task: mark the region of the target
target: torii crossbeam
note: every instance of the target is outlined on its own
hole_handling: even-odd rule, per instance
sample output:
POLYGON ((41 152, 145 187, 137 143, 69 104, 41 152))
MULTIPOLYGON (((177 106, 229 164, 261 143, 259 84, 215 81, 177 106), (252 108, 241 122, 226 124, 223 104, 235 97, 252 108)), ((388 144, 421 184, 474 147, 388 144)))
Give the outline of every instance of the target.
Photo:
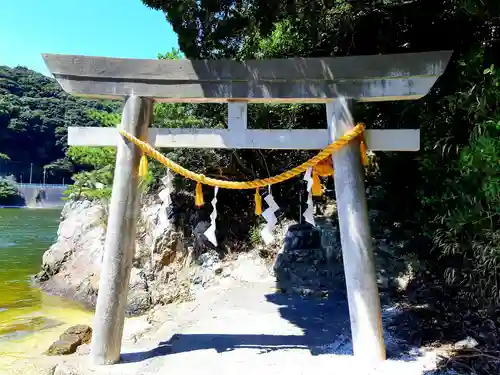
MULTIPOLYGON (((125 105, 120 128, 157 147, 322 149, 354 126, 349 107, 351 101, 375 101, 416 100, 426 95, 448 64, 452 51, 332 58, 302 58, 246 61, 241 63, 229 60, 147 60, 44 54, 43 58, 51 72, 65 91, 72 94, 91 98, 124 99, 125 105), (270 103, 325 103, 328 129, 310 130, 247 130, 247 103, 270 103), (148 129, 151 124, 154 101, 161 102, 228 103, 228 129, 148 129)), ((95 320, 91 355, 96 364, 109 364, 119 362, 130 271, 135 250, 136 221, 140 210, 137 189, 137 172, 140 155, 138 148, 122 138, 115 128, 78 128, 70 127, 68 133, 69 145, 104 146, 118 146, 117 156, 95 320)), ((367 363, 385 359, 380 306, 368 219, 362 167, 359 156, 359 143, 353 142, 333 156, 335 185, 350 314, 354 354, 367 363)), ((419 147, 419 129, 403 130, 368 130, 366 134, 368 149, 383 151, 417 151, 419 147)))

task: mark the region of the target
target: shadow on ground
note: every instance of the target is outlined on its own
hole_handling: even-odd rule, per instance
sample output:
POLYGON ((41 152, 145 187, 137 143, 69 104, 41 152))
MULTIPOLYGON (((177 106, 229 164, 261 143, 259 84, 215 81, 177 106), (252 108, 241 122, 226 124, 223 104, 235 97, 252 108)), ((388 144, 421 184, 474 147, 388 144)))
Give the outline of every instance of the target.
MULTIPOLYGON (((304 335, 273 335, 254 333, 256 334, 174 334, 169 340, 159 343, 158 347, 145 352, 122 354, 122 362, 136 362, 159 356, 200 350, 213 349, 220 353, 240 349, 254 349, 261 353, 286 349, 299 349, 308 350, 313 356, 332 352, 331 343, 336 340, 339 347, 349 342, 346 330, 348 318, 347 303, 344 292, 340 291, 325 298, 306 297, 295 294, 272 293, 265 296, 266 301, 279 306, 279 312, 283 318, 289 321, 303 330, 304 335)), ((347 352, 341 354, 350 354, 347 347, 347 352)))
MULTIPOLYGON (((417 275, 409 284, 405 290, 392 297, 401 301, 402 311, 395 319, 392 324, 398 327, 398 335, 402 339, 415 346, 430 346, 438 348, 443 354, 443 358, 440 364, 440 369, 458 371, 458 373, 484 375, 500 374, 500 325, 494 321, 500 322, 500 308, 496 307, 488 310, 472 305, 473 301, 467 301, 460 297, 459 289, 446 284, 442 279, 429 273, 423 275, 417 275)), ((432 371, 427 375, 434 375, 432 371)))
MULTIPOLYGON (((342 265, 335 262, 328 262, 317 240, 308 236, 304 226, 295 227, 295 231, 305 236, 301 241, 288 241, 276 264, 275 272, 277 277, 277 293, 266 293, 263 303, 266 313, 277 311, 282 319, 299 328, 302 334, 290 335, 278 335, 262 334, 257 331, 253 334, 240 334, 236 332, 231 334, 208 333, 198 334, 174 334, 169 340, 159 343, 157 347, 148 351, 122 354, 122 362, 139 362, 155 357, 172 354, 213 349, 219 353, 242 349, 252 349, 260 353, 289 349, 299 349, 306 350, 314 356, 324 354, 352 355, 352 348, 348 307, 342 265)), ((388 344, 388 357, 401 359, 408 351, 408 347, 398 342, 397 346, 388 344)), ((405 360, 412 360, 411 356, 407 356, 405 360)), ((229 325, 228 331, 232 332, 229 325)))
MULTIPOLYGON (((129 353, 122 356, 123 362, 139 362, 149 358, 184 352, 212 349, 220 353, 241 349, 251 349, 260 353, 288 349, 308 350, 312 355, 330 354, 351 355, 352 351, 348 309, 339 241, 333 241, 332 249, 334 257, 328 260, 317 233, 313 233, 307 225, 297 225, 290 228, 284 247, 275 262, 276 285, 279 292, 266 295, 266 301, 276 307, 281 317, 300 329, 302 335, 237 334, 176 334, 150 351, 139 353, 129 353)), ((416 275, 403 292, 393 293, 390 286, 384 292, 399 303, 398 312, 384 321, 388 359, 414 360, 418 357, 412 349, 424 346, 432 346, 450 350, 458 342, 471 336, 477 344, 473 347, 456 351, 442 363, 442 369, 452 368, 460 373, 488 375, 500 373, 500 358, 498 348, 500 332, 490 316, 500 316, 499 312, 481 312, 460 304, 457 292, 434 277, 416 275)), ((384 265, 379 259, 379 268, 394 271, 397 254, 392 254, 384 265)), ((427 375, 437 374, 435 370, 422 372, 427 375)))
MULTIPOLYGON (((323 353, 352 355, 352 343, 347 296, 338 223, 323 217, 316 217, 316 230, 308 224, 300 224, 291 226, 286 234, 282 251, 277 257, 274 268, 277 288, 285 294, 269 296, 268 301, 278 305, 281 317, 301 328, 304 333, 304 337, 315 337, 318 331, 323 329, 325 333, 321 344, 323 353), (301 309, 302 314, 296 314, 297 306, 309 306, 301 309), (325 241, 325 230, 328 234, 325 241)), ((383 319, 387 359, 401 359, 409 361, 416 359, 415 347, 402 337, 396 336, 396 331, 393 319, 396 315, 393 309, 384 309, 383 314, 383 319)))

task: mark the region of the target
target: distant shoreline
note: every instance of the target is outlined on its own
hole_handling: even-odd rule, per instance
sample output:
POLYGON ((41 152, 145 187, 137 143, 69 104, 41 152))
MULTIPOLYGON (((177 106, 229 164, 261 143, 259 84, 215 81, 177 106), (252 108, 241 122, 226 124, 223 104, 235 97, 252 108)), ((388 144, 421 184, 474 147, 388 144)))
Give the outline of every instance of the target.
POLYGON ((41 206, 21 206, 11 205, 13 206, 7 205, 0 205, 0 209, 6 208, 7 209, 50 209, 54 210, 58 209, 62 209, 63 206, 45 206, 47 207, 41 206))

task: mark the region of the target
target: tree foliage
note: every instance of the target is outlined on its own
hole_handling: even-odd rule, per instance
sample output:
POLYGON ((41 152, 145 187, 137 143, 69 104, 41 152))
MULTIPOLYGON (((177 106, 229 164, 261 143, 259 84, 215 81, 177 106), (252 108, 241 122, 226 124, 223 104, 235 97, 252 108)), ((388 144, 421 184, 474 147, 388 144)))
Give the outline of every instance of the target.
POLYGON ((15 205, 18 200, 22 199, 18 188, 16 184, 12 179, 0 177, 0 205, 15 205))
MULTIPOLYGON (((384 226, 405 240, 406 251, 415 251, 464 296, 473 298, 482 305, 499 302, 498 286, 500 278, 499 211, 500 189, 499 122, 500 77, 499 72, 500 2, 491 0, 398 0, 372 1, 316 0, 311 1, 215 0, 142 0, 147 6, 162 10, 178 35, 181 50, 157 55, 160 59, 197 58, 214 58, 249 59, 406 53, 440 50, 454 50, 452 59, 445 73, 426 97, 416 101, 357 104, 353 115, 373 128, 420 128, 423 133, 420 153, 377 153, 375 159, 378 168, 369 181, 371 207, 380 209, 384 226)), ((0 152, 14 161, 31 162, 35 160, 54 174, 68 175, 76 171, 75 186, 99 197, 109 196, 115 155, 112 148, 67 147, 67 126, 114 126, 120 119, 120 104, 79 99, 65 95, 54 80, 22 68, 11 69, 0 67, 0 152)), ((170 157, 189 168, 213 177, 246 180, 278 173, 306 159, 311 154, 305 151, 207 150, 173 150, 163 150, 170 157)), ((249 106, 249 128, 313 128, 326 127, 324 107, 319 105, 272 105, 249 106)), ((221 128, 227 125, 227 107, 219 104, 163 104, 155 105, 154 127, 198 127, 221 128)), ((220 215, 221 225, 237 231, 235 223, 246 225, 253 220, 251 192, 235 192, 225 197, 220 195, 220 204, 229 214, 220 215)), ((297 215, 296 197, 299 184, 295 181, 274 186, 276 197, 288 215, 297 215)), ((163 166, 151 161, 149 185, 153 188, 164 171, 163 166)), ((179 179, 185 188, 192 188, 191 182, 179 179)))
MULTIPOLYGON (((41 173, 41 166, 47 166, 47 170, 54 180, 59 182, 64 178, 68 180, 75 168, 65 157, 67 149, 67 126, 99 126, 101 122, 89 109, 106 113, 116 111, 120 104, 112 102, 84 100, 67 95, 59 86, 55 80, 22 67, 12 68, 0 66, 0 152, 10 157, 11 163, 3 162, 9 172, 19 178, 19 174, 29 175, 30 163, 34 163, 37 167, 33 169, 34 174, 41 173)), ((40 181, 40 176, 34 176, 34 181, 40 181)))
MULTIPOLYGON (((113 174, 116 158, 116 147, 98 147, 76 146, 70 146, 67 150, 64 160, 69 160, 72 165, 78 166, 80 171, 72 176, 74 182, 65 193, 69 197, 74 199, 79 198, 106 200, 110 198, 113 179, 113 174)), ((120 113, 108 112, 91 109, 88 112, 89 117, 94 120, 102 127, 113 127, 120 123, 121 119, 120 113)))
MULTIPOLYGON (((247 59, 382 54, 453 50, 452 59, 445 73, 426 97, 419 101, 360 104, 356 106, 354 116, 374 128, 420 128, 422 132, 422 151, 414 154, 377 153, 378 172, 371 183, 373 193, 371 205, 381 209, 386 225, 406 239, 407 251, 413 249, 452 285, 458 286, 458 293, 483 305, 500 302, 499 284, 500 278, 499 178, 500 174, 499 121, 499 80, 500 2, 492 0, 400 0, 372 1, 321 0, 288 2, 279 0, 228 1, 204 0, 198 1, 142 0, 146 5, 163 11, 178 35, 180 48, 188 58, 218 58, 247 59)), ((250 123, 275 128, 285 127, 308 128, 325 126, 324 111, 320 106, 304 105, 250 105, 250 123)), ((238 170, 247 175, 266 173, 266 164, 274 174, 286 167, 283 153, 240 151, 234 164, 238 170)), ((290 153, 289 159, 293 164, 302 157, 301 153, 290 153)), ((209 117, 214 113, 203 107, 199 113, 209 117)), ((284 196, 293 192, 281 190, 284 196)))

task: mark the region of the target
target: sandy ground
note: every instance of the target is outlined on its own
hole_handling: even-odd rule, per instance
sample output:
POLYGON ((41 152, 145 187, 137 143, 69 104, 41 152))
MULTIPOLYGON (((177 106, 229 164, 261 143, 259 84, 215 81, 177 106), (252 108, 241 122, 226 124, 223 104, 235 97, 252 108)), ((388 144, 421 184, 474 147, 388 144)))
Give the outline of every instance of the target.
MULTIPOLYGON (((247 273, 250 277, 242 277, 237 271, 217 285, 201 292, 195 301, 160 308, 155 315, 162 324, 154 326, 148 324, 145 317, 126 320, 121 363, 111 366, 93 367, 87 355, 88 348, 80 348, 80 355, 53 358, 38 355, 18 360, 16 375, 46 374, 55 375, 138 375, 175 373, 182 374, 256 374, 261 373, 278 375, 323 374, 369 374, 420 375, 427 374, 435 367, 436 355, 403 346, 386 332, 389 359, 375 368, 369 368, 352 356, 347 302, 343 290, 329 294, 328 298, 304 297, 276 292, 274 280, 268 276, 260 276, 252 268, 247 273)), ((383 315, 386 320, 396 313, 393 309, 386 309, 383 315)))
POLYGON ((90 366, 88 356, 67 358, 67 365, 75 369, 75 374, 138 375, 176 373, 193 374, 197 373, 212 374, 248 374, 265 373, 294 375, 305 374, 395 374, 415 375, 425 374, 435 366, 435 358, 432 354, 424 355, 399 351, 392 341, 388 345, 391 358, 375 368, 368 368, 353 357, 350 343, 347 304, 342 293, 330 295, 328 299, 307 298, 276 293, 273 282, 263 281, 223 285, 206 292, 197 301, 188 303, 163 311, 164 324, 160 327, 150 331, 134 343, 134 325, 136 333, 141 331, 139 320, 130 322, 122 350, 122 363, 98 368, 90 366))

